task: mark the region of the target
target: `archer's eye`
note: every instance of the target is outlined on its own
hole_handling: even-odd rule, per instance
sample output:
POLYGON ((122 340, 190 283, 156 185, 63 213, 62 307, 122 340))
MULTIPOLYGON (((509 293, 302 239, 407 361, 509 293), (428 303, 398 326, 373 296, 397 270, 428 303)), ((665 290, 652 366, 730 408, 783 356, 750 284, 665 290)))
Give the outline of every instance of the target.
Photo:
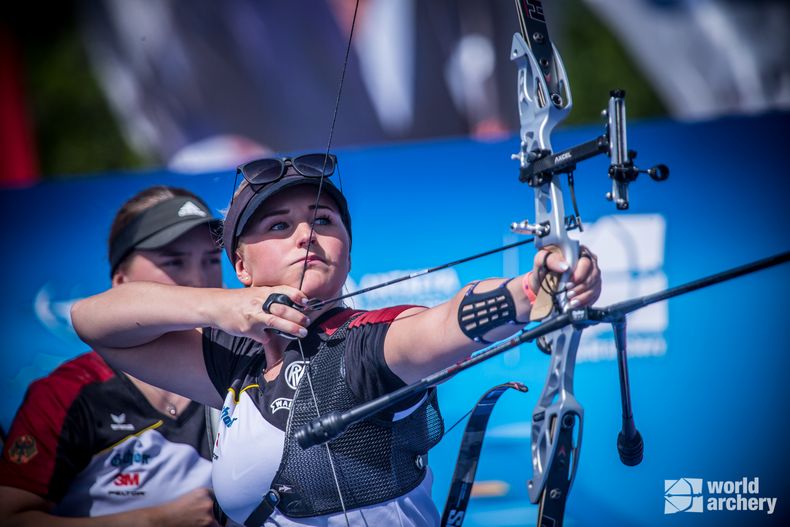
POLYGON ((169 259, 162 262, 161 267, 168 268, 178 268, 183 267, 184 263, 183 259, 179 258, 174 258, 176 259, 169 259))
POLYGON ((331 225, 333 222, 331 217, 327 216, 316 217, 315 224, 318 225, 331 225))

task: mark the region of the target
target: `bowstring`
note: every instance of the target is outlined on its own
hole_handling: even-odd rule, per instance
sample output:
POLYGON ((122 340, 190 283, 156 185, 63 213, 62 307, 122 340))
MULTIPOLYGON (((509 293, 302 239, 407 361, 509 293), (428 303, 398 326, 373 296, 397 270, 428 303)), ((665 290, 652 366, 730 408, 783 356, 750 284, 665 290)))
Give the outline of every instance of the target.
MULTIPOLYGON (((354 31, 358 14, 359 0, 356 0, 340 79, 323 162, 310 228, 306 249, 306 253, 298 289, 302 289, 307 271, 309 254, 313 239, 319 204, 323 188, 327 162, 329 158, 333 135, 340 104, 344 81, 347 70, 354 31)), ((343 495, 329 443, 327 442, 325 446, 336 489, 347 527, 351 527, 343 495)), ((314 391, 310 371, 310 364, 306 361, 301 339, 297 339, 299 349, 302 361, 306 365, 305 371, 317 417, 321 417, 317 399, 314 391)), ((340 183, 342 189, 342 179, 340 183)))

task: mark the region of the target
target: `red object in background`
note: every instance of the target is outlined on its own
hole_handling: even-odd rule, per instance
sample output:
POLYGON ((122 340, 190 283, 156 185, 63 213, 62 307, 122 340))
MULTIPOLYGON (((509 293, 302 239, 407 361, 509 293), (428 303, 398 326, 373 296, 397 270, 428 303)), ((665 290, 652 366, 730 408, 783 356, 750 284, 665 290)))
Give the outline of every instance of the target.
POLYGON ((32 131, 22 85, 22 74, 17 45, 7 28, 0 27, 0 87, 0 187, 18 187, 31 185, 39 181, 39 170, 32 131))

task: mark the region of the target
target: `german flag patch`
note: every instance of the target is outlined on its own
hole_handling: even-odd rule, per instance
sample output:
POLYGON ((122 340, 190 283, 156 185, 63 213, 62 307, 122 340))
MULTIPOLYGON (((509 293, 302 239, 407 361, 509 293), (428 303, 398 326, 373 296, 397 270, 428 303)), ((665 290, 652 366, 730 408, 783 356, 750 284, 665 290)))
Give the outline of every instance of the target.
POLYGON ((24 435, 16 438, 7 450, 7 456, 10 461, 19 464, 23 464, 27 463, 35 457, 38 453, 36 439, 30 435, 24 435))

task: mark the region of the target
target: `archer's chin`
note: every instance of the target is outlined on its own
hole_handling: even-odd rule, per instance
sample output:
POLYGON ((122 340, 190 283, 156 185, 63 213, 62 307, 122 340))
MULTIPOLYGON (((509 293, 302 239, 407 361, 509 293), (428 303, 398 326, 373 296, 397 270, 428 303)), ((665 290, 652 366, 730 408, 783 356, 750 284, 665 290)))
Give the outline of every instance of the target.
POLYGON ((305 274, 304 281, 301 290, 310 298, 328 299, 337 295, 338 291, 340 291, 344 282, 326 267, 321 268, 309 268, 305 274))

